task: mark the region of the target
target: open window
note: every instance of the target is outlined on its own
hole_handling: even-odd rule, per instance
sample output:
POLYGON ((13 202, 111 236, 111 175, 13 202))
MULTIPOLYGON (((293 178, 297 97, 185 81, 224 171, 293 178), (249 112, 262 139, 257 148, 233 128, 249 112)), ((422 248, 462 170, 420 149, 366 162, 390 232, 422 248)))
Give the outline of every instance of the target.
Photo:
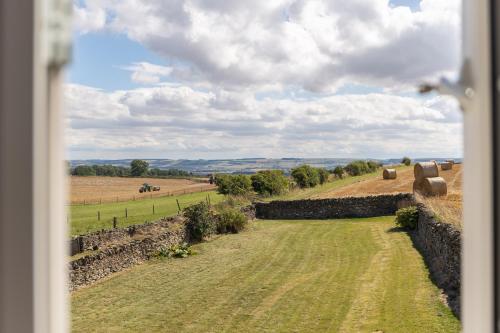
MULTIPOLYGON (((61 71, 68 58, 71 33, 68 22, 72 2, 63 0, 21 0, 17 1, 3 1, 0 6, 0 332, 64 332, 68 329, 66 291, 61 287, 66 281, 66 236, 64 204, 65 200, 61 99, 61 71)), ((443 82, 439 89, 457 96, 464 110, 465 153, 464 176, 464 212, 462 284, 462 322, 464 332, 497 332, 500 318, 500 229, 496 224, 500 216, 500 178, 498 174, 500 137, 497 133, 500 126, 500 94, 498 88, 500 65, 500 6, 493 0, 463 0, 463 69, 458 84, 443 82)))

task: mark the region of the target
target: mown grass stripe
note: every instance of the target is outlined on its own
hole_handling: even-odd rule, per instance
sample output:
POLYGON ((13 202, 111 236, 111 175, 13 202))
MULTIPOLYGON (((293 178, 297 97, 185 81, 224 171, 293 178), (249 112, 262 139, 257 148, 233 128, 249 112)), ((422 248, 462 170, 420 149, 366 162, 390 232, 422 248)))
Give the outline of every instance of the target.
POLYGON ((393 225, 392 217, 366 219, 327 221, 258 221, 242 234, 218 236, 209 242, 194 245, 199 254, 183 259, 154 260, 132 268, 94 286, 77 291, 72 296, 72 323, 74 332, 339 332, 341 325, 363 332, 459 332, 460 323, 440 301, 439 291, 428 278, 428 273, 419 254, 413 247, 407 234, 386 232, 393 225), (372 281, 376 282, 374 290, 370 289, 372 281))

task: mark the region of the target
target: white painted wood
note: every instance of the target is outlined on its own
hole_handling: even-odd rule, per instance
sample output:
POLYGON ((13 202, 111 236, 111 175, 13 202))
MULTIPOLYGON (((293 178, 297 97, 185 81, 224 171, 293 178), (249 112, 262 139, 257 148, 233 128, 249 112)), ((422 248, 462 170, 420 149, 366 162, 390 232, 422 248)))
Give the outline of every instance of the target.
POLYGON ((46 31, 44 17, 48 0, 17 0, 13 1, 0 1, 0 332, 64 332, 68 331, 67 318, 66 251, 64 173, 61 109, 59 105, 61 85, 60 63, 49 62, 46 50, 46 31))
POLYGON ((472 78, 472 87, 475 93, 465 106, 464 115, 464 180, 463 184, 464 216, 462 268, 462 315, 463 331, 467 333, 488 332, 493 332, 494 315, 493 308, 493 234, 492 201, 492 144, 491 117, 492 110, 491 79, 492 70, 491 66, 490 23, 489 0, 468 0, 463 2, 463 59, 469 59, 472 78))

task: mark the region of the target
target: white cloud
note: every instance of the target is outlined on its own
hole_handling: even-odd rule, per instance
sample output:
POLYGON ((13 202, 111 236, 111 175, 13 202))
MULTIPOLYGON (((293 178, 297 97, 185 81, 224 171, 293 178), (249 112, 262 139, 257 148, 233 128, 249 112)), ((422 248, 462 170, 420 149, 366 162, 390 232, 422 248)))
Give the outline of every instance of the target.
POLYGON ((187 158, 220 158, 254 156, 279 157, 288 156, 311 157, 367 156, 376 157, 399 157, 402 153, 414 156, 461 156, 461 116, 456 103, 447 98, 437 97, 427 100, 383 94, 328 96, 309 101, 284 99, 271 99, 257 100, 247 95, 236 94, 226 91, 222 93, 198 91, 184 86, 171 86, 167 85, 123 91, 107 92, 79 85, 68 85, 65 93, 69 107, 67 135, 70 149, 74 157, 87 157, 102 156, 102 151, 106 150, 106 156, 121 157, 139 156, 144 157, 187 158))
POLYGON ((419 11, 413 12, 407 7, 394 7, 386 0, 255 0, 251 1, 199 0, 86 0, 83 5, 76 5, 76 29, 82 34, 101 30, 123 34, 164 58, 169 67, 139 61, 123 68, 131 72, 131 80, 147 86, 139 89, 109 92, 78 85, 68 85, 66 93, 69 107, 68 128, 69 149, 75 158, 101 157, 104 149, 107 157, 224 158, 256 156, 339 157, 461 156, 461 116, 456 103, 452 99, 440 97, 418 98, 397 96, 403 91, 411 90, 419 83, 456 72, 459 55, 459 0, 422 0, 419 11), (369 86, 384 93, 334 95, 338 87, 369 86))
POLYGON ((91 32, 100 30, 105 28, 106 22, 106 10, 99 1, 86 0, 86 7, 80 7, 74 3, 73 8, 73 22, 75 30, 83 34, 91 32))
POLYGON ((168 76, 172 73, 173 69, 171 67, 161 66, 153 64, 146 62, 136 62, 131 65, 122 68, 132 72, 131 77, 131 81, 142 84, 154 84, 159 83, 163 78, 168 76))
MULTIPOLYGON (((219 1, 193 0, 164 2, 160 0, 139 1, 135 0, 87 0, 86 5, 78 8, 79 16, 91 17, 96 10, 105 10, 111 18, 104 25, 94 24, 124 34, 168 59, 179 60, 191 66, 192 73, 215 85, 228 89, 239 87, 260 89, 264 86, 297 86, 313 91, 333 91, 345 82, 382 85, 386 88, 406 86, 456 70, 459 53, 459 0, 423 0, 420 5, 421 11, 413 12, 407 7, 394 7, 386 0, 289 0, 219 1)), ((136 79, 149 82, 156 81, 158 77, 142 73, 136 79)), ((94 31, 88 24, 81 31, 94 31)))

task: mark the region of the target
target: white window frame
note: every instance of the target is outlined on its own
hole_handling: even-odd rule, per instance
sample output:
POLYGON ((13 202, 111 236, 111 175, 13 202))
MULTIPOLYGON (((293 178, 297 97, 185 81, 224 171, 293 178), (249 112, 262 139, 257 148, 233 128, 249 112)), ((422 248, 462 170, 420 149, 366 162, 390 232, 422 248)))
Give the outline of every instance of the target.
MULTIPOLYGON (((64 332, 68 330, 67 317, 66 266, 65 197, 62 122, 63 117, 59 105, 61 89, 61 75, 58 62, 47 61, 46 19, 51 9, 46 3, 57 3, 65 0, 3 0, 0 4, 0 332, 64 332)), ((463 56, 470 61, 470 90, 463 102, 464 112, 464 215, 462 277, 462 319, 464 332, 495 332, 494 295, 494 251, 493 222, 492 93, 493 89, 491 47, 491 0, 463 0, 463 56)))
POLYGON ((63 132, 63 116, 60 108, 62 80, 61 68, 68 57, 68 41, 72 31, 68 29, 71 0, 7 0, 0 2, 0 332, 68 332, 67 251, 67 240, 65 210, 65 174, 63 132))

